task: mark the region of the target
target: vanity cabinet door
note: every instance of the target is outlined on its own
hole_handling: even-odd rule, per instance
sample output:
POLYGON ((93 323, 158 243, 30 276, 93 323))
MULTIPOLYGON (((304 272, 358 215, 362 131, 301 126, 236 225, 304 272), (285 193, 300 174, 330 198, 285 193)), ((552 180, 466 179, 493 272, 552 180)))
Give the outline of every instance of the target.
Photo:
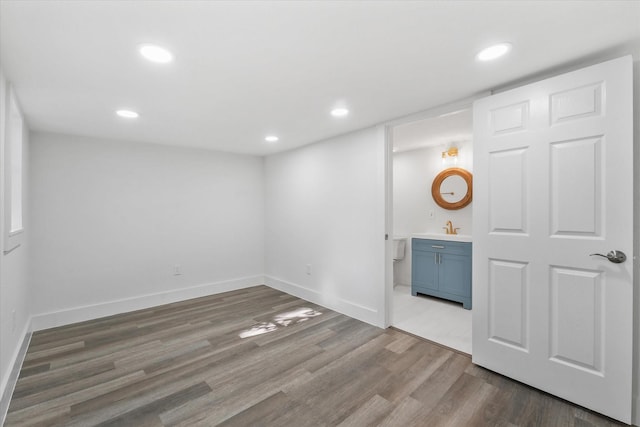
POLYGON ((440 257, 441 261, 439 265, 438 278, 439 290, 445 298, 450 297, 450 298, 463 303, 463 307, 467 309, 471 309, 471 260, 469 255, 462 255, 441 253, 440 257))
POLYGON ((438 270, 436 261, 438 255, 436 252, 428 251, 414 250, 412 258, 412 295, 417 295, 417 292, 422 292, 422 290, 429 290, 438 291, 438 270))

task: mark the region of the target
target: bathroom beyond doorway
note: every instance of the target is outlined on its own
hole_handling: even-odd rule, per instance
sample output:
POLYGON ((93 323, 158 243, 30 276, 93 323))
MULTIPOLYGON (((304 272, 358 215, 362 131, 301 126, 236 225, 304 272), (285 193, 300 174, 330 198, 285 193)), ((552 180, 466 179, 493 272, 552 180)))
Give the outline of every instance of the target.
POLYGON ((431 182, 444 169, 453 166, 472 171, 473 162, 471 106, 455 108, 450 112, 393 127, 393 238, 405 238, 406 250, 402 259, 394 263, 394 273, 390 323, 394 327, 465 353, 471 354, 471 311, 463 309, 461 304, 423 295, 411 296, 411 236, 417 233, 444 233, 444 225, 450 220, 461 234, 472 235, 472 204, 457 210, 445 210, 437 205, 431 194, 431 182), (454 165, 448 157, 445 164, 442 153, 447 151, 455 146, 457 153, 454 165))

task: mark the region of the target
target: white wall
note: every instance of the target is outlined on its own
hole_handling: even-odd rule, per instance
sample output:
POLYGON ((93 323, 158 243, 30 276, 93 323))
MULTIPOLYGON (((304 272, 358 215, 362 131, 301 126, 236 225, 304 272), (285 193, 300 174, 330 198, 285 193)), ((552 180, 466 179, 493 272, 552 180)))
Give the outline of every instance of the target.
POLYGON ((107 141, 61 135, 33 134, 31 156, 32 255, 31 264, 34 293, 34 330, 256 284, 263 283, 264 242, 263 160, 259 157, 127 142, 107 141), (181 265, 182 275, 174 275, 174 265, 181 265))
MULTIPOLYGON (((452 221, 454 227, 460 227, 459 234, 472 235, 472 212, 473 202, 461 210, 447 210, 439 207, 435 202, 431 194, 431 185, 435 177, 443 170, 441 154, 445 146, 437 146, 395 153, 393 157, 393 231, 394 237, 407 237, 407 245, 404 260, 396 262, 394 269, 394 284, 409 285, 411 280, 411 256, 410 236, 415 233, 444 233, 443 228, 448 220, 452 221), (435 219, 430 219, 428 215, 429 211, 434 211, 435 219)), ((458 143, 459 157, 457 167, 472 171, 473 159, 471 141, 458 143)))
POLYGON ((295 150, 267 157, 265 163, 266 197, 265 261, 266 283, 273 287, 323 305, 364 321, 380 326, 384 326, 385 224, 385 151, 384 128, 378 126, 331 139, 295 150), (311 275, 307 274, 306 265, 311 265, 311 275))
POLYGON ((0 253, 0 425, 7 409, 13 388, 28 339, 30 310, 29 303, 29 290, 27 261, 29 246, 26 240, 31 228, 26 214, 28 211, 27 196, 29 185, 27 175, 28 168, 27 159, 29 146, 28 139, 28 132, 25 125, 23 131, 23 211, 24 215, 23 220, 24 232, 10 239, 4 239, 6 222, 5 213, 5 202, 8 197, 5 180, 5 148, 8 110, 7 105, 8 98, 7 83, 0 68, 0 165, 3 165, 0 174, 0 237, 2 250, 8 250, 20 244, 16 249, 7 254, 0 253))

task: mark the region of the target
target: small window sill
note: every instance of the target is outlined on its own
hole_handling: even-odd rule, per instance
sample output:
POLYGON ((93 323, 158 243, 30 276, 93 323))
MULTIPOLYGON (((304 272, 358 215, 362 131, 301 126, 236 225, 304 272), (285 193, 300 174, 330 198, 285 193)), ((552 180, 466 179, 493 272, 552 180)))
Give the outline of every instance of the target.
POLYGON ((9 232, 8 237, 10 238, 19 235, 24 232, 24 228, 21 228, 21 229, 9 232))

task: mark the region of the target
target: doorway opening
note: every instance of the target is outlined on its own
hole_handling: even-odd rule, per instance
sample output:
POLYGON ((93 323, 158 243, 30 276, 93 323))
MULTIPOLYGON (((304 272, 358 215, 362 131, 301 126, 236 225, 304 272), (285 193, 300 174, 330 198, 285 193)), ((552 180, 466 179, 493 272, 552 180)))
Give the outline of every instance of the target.
POLYGON ((419 293, 414 295, 417 288, 412 289, 412 238, 421 238, 428 235, 436 238, 454 230, 461 235, 472 236, 472 203, 462 208, 451 210, 440 207, 432 195, 432 184, 437 175, 444 170, 451 167, 461 168, 472 172, 473 160, 472 136, 473 130, 471 105, 464 105, 448 112, 390 126, 388 135, 393 148, 391 165, 392 175, 392 206, 394 250, 393 275, 393 290, 388 292, 389 324, 399 329, 471 355, 471 310, 464 309, 461 303, 419 293))

